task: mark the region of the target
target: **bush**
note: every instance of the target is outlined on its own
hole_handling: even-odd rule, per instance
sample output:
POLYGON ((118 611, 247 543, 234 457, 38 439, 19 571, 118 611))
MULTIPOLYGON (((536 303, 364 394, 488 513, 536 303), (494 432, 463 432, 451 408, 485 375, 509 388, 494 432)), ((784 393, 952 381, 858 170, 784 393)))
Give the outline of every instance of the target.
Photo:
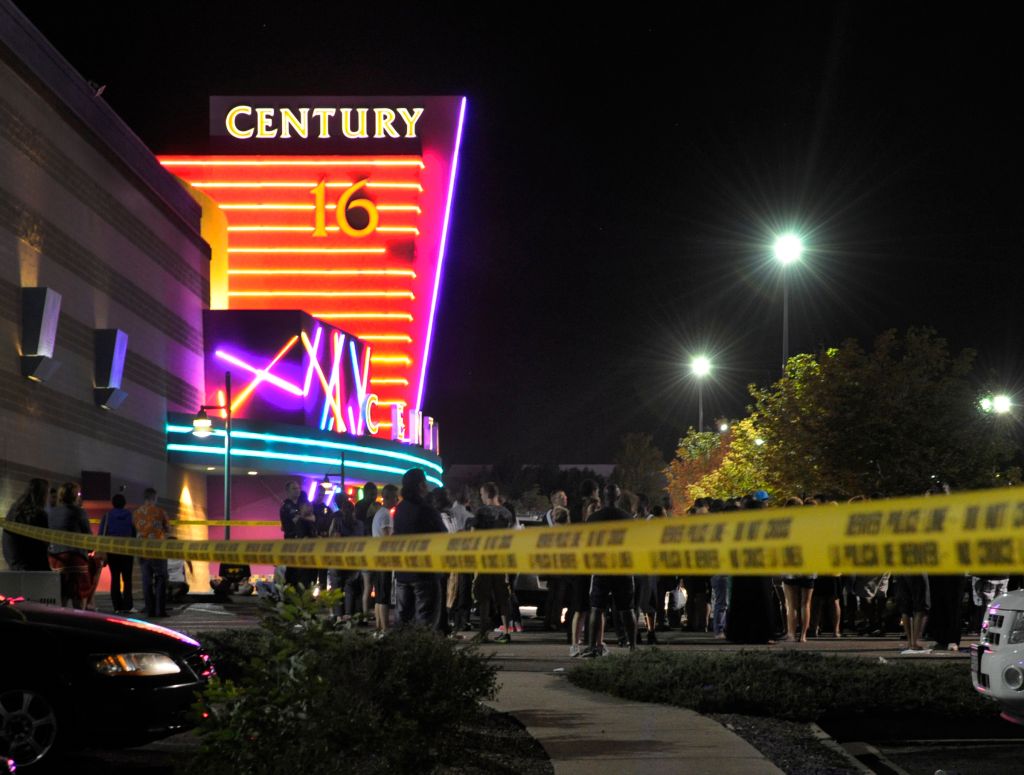
POLYGON ((202 746, 192 770, 197 773, 226 772, 265 775, 294 772, 312 775, 342 771, 356 773, 423 771, 457 758, 461 727, 476 720, 481 712, 480 700, 495 696, 496 668, 474 649, 459 649, 434 633, 419 629, 397 630, 378 641, 356 631, 336 627, 325 619, 333 599, 288 590, 283 601, 270 606, 258 632, 216 635, 208 640, 212 650, 227 668, 222 677, 212 682, 197 705, 202 746))
POLYGON ((961 719, 998 716, 998 710, 972 689, 967 662, 939 660, 881 662, 798 652, 743 651, 727 654, 673 654, 658 650, 640 652, 625 658, 609 658, 582 663, 570 670, 569 679, 578 686, 631 699, 675 705, 706 713, 732 713, 766 716, 797 721, 816 721, 870 714, 876 716, 912 713, 961 719))

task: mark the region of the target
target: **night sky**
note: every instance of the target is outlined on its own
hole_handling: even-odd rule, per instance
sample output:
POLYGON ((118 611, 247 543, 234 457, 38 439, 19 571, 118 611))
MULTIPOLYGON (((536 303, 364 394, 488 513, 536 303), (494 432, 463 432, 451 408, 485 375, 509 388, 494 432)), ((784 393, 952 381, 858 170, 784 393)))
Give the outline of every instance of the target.
POLYGON ((706 418, 744 413, 747 384, 777 378, 781 359, 781 284, 769 252, 775 233, 796 227, 809 243, 803 264, 790 267, 790 352, 808 351, 855 336, 866 343, 886 328, 928 324, 958 347, 976 347, 980 373, 1024 393, 1024 363, 1017 346, 1022 313, 1021 72, 1018 33, 1007 17, 975 11, 951 15, 888 4, 779 4, 752 13, 739 3, 715 17, 682 5, 670 16, 637 4, 615 6, 616 14, 572 13, 556 16, 549 5, 476 5, 460 12, 401 9, 395 3, 128 3, 17 3, 85 78, 106 87, 104 98, 156 153, 205 152, 210 94, 466 94, 467 123, 425 410, 439 418, 445 462, 610 462, 623 432, 650 431, 667 456, 682 432, 697 421, 696 391, 685 372, 690 356, 706 350, 717 367, 704 392, 706 418))

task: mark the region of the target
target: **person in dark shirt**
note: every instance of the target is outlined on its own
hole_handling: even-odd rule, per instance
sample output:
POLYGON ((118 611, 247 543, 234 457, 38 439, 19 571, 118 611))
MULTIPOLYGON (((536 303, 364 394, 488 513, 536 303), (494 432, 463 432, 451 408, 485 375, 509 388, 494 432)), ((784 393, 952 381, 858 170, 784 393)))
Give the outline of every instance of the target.
MULTIPOLYGON (((299 526, 297 521, 299 516, 300 486, 296 481, 292 480, 286 483, 286 497, 281 506, 279 514, 284 539, 299 538, 299 526)), ((299 569, 285 567, 285 585, 296 586, 299 582, 299 569)))
MULTIPOLYGON (((633 608, 634 584, 632 575, 614 576, 594 575, 591 582, 590 598, 589 649, 581 656, 588 657, 595 657, 600 655, 603 649, 602 639, 604 619, 604 612, 607 606, 607 598, 611 596, 615 612, 620 615, 627 639, 629 651, 633 651, 636 646, 636 620, 633 608)), ((622 492, 616 484, 608 483, 602 493, 602 508, 592 513, 587 521, 592 522, 631 520, 632 516, 614 505, 622 492)))
MULTIPOLYGON (((107 553, 107 563, 110 575, 110 592, 112 604, 116 613, 130 613, 134 606, 132 584, 134 557, 130 555, 107 553)), ((126 497, 118 492, 112 499, 112 509, 102 517, 99 527, 99 536, 135 537, 132 512, 126 509, 126 497)))
MULTIPOLYGON (((429 490, 423 469, 413 468, 404 473, 402 484, 402 500, 396 508, 393 525, 393 536, 432 533, 446 533, 447 531, 439 513, 425 501, 429 490)), ((401 624, 415 623, 423 626, 434 627, 439 620, 438 607, 440 603, 438 582, 435 574, 401 571, 396 574, 396 598, 398 619, 401 624)))
MULTIPOLYGON (((47 542, 19 535, 5 530, 2 539, 3 555, 11 570, 22 571, 50 571, 47 548, 47 542)), ((6 515, 7 521, 45 528, 49 526, 46 510, 48 481, 44 479, 34 478, 29 481, 28 489, 12 504, 6 515)))
MULTIPOLYGON (((487 641, 491 620, 490 612, 492 601, 499 612, 502 624, 502 634, 494 640, 499 643, 510 643, 511 601, 508 581, 505 574, 476 573, 472 587, 473 597, 477 604, 480 616, 480 630, 475 640, 481 642, 487 641)), ((467 527, 471 530, 493 530, 510 529, 515 525, 515 517, 501 504, 498 486, 492 481, 481 486, 480 491, 482 506, 468 522, 467 527)))

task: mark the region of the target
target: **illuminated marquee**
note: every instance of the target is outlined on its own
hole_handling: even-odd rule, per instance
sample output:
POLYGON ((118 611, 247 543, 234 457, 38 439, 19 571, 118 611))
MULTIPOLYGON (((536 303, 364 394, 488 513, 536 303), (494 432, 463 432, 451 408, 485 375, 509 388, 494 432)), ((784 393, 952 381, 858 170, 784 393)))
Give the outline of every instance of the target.
MULTIPOLYGON (((217 155, 160 158, 161 164, 218 205, 225 218, 227 294, 222 305, 231 310, 302 310, 325 323, 339 326, 372 349, 365 396, 377 396, 378 412, 371 407, 371 433, 395 437, 400 426, 410 429, 408 438, 436 448, 436 432, 422 433, 421 411, 450 219, 465 106, 465 98, 215 97, 211 99, 211 145, 217 155)), ((267 376, 266 391, 282 401, 300 398, 267 376)), ((346 429, 351 427, 346 408, 338 407, 346 429)), ((330 405, 326 422, 340 422, 330 405)), ((207 360, 209 375, 222 366, 207 360)), ((305 388, 305 377, 289 385, 305 388)), ((300 336, 292 350, 306 347, 300 336)))
POLYGON ((209 311, 204 313, 205 365, 207 403, 223 404, 224 373, 231 372, 233 386, 232 417, 301 426, 358 436, 377 433, 378 398, 369 388, 372 348, 354 336, 297 311, 209 311))

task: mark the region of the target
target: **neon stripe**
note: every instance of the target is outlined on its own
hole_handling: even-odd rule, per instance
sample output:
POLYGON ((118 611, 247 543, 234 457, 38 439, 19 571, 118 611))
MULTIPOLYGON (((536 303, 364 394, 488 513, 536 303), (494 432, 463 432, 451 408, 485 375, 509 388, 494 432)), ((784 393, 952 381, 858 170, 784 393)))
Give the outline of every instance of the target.
POLYGON ((322 319, 392 319, 405 320, 411 322, 413 319, 413 315, 406 313, 322 313, 316 312, 309 314, 322 319))
MULTIPOLYGON (((276 452, 269 452, 232 447, 232 456, 277 460, 284 460, 338 467, 341 463, 341 458, 335 458, 276 452)), ((346 469, 351 468, 376 472, 381 472, 397 474, 404 474, 406 469, 346 458, 345 463, 346 469)), ((168 444, 166 450, 174 452, 189 452, 199 454, 211 454, 224 456, 224 447, 209 447, 196 445, 174 444, 168 444)), ((441 480, 427 473, 426 479, 437 486, 443 486, 441 480)))
POLYGON ((304 380, 303 393, 304 396, 308 395, 311 385, 313 371, 312 360, 318 360, 320 344, 323 331, 323 327, 317 323, 316 327, 312 349, 313 353, 310 359, 310 365, 308 365, 306 375, 304 380))
MULTIPOLYGON (((227 226, 227 232, 252 233, 292 233, 296 232, 311 233, 311 226, 305 225, 301 226, 227 226)), ((394 226, 390 227, 377 227, 376 232, 391 233, 404 233, 419 234, 418 228, 411 226, 394 226)), ((334 226, 329 226, 324 229, 330 233, 340 233, 340 227, 334 226)))
POLYGON ((398 269, 282 269, 236 269, 228 270, 229 275, 255 276, 264 275, 331 276, 390 276, 416 278, 416 273, 412 270, 398 269))
MULTIPOLYGON (((301 397, 303 393, 299 387, 270 373, 269 368, 259 369, 219 349, 215 351, 215 356, 220 358, 253 374, 257 375, 257 378, 265 381, 285 391, 301 397)), ((289 347, 295 342, 290 340, 289 347)), ((297 338, 293 336, 293 340, 297 338)))
MULTIPOLYGON (((202 181, 189 183, 194 187, 199 188, 226 189, 294 188, 307 189, 312 188, 318 185, 318 181, 266 181, 246 182, 224 181, 202 181)), ((414 190, 420 192, 424 190, 421 184, 416 182, 368 182, 365 187, 375 189, 414 190)), ((326 188, 351 188, 356 182, 327 182, 326 188)))
MULTIPOLYGON (((409 462, 434 469, 439 473, 443 473, 443 468, 438 464, 428 459, 405 453, 368 448, 348 443, 279 435, 246 431, 240 431, 232 430, 232 438, 237 439, 290 444, 328 449, 377 456, 409 462)), ((190 435, 194 429, 190 426, 181 426, 167 425, 166 432, 190 435)), ((212 436, 223 437, 225 432, 221 429, 213 431, 212 436)), ((201 447, 206 450, 211 447, 201 447)))
POLYGON ((392 167, 417 167, 425 170, 425 165, 422 160, 386 160, 382 159, 338 160, 319 159, 313 160, 217 160, 195 159, 171 159, 159 161, 164 167, 196 166, 213 167, 294 167, 299 166, 328 167, 355 166, 360 167, 369 166, 392 167))
POLYGON ((303 254, 382 254, 386 253, 386 248, 382 247, 360 248, 308 248, 264 247, 262 248, 228 248, 228 254, 288 253, 303 254))
MULTIPOLYGON (((263 380, 263 377, 257 376, 238 396, 232 403, 232 412, 235 412, 248 397, 263 380)), ((297 341, 298 337, 293 336, 278 352, 268 365, 264 371, 268 371, 288 352, 297 341)))
MULTIPOLYGON (((219 208, 223 210, 236 211, 315 211, 315 205, 294 203, 282 204, 242 203, 240 204, 220 204, 219 208)), ((417 205, 395 204, 377 204, 376 209, 383 212, 411 212, 422 215, 422 209, 417 205)), ((337 210, 337 204, 325 204, 325 210, 337 210)))
POLYGON ((461 102, 455 144, 452 157, 447 200, 439 248, 430 313, 427 324, 427 332, 416 399, 416 411, 420 411, 422 407, 422 400, 431 348, 434 321, 439 293, 441 277, 445 254, 459 158, 466 104, 466 100, 464 96, 461 102))
POLYGON ((402 355, 389 355, 375 356, 371 358, 371 363, 378 364, 394 364, 411 365, 412 361, 408 356, 402 355))
POLYGON ((307 335, 303 330, 300 335, 304 346, 320 381, 325 394, 331 402, 337 424, 336 426, 340 432, 344 432, 345 428, 342 420, 340 406, 334 402, 331 390, 313 351, 307 335))
POLYGON ((412 339, 411 336, 404 334, 384 334, 380 335, 362 335, 359 338, 365 341, 377 341, 398 342, 411 343, 412 339))
POLYGON ((412 300, 416 297, 411 291, 333 291, 309 290, 289 291, 231 291, 228 295, 232 297, 306 297, 310 296, 340 298, 361 298, 365 297, 382 298, 402 298, 412 300))
POLYGON ((409 382, 408 379, 402 378, 371 378, 370 383, 372 385, 395 385, 408 386, 409 382))

